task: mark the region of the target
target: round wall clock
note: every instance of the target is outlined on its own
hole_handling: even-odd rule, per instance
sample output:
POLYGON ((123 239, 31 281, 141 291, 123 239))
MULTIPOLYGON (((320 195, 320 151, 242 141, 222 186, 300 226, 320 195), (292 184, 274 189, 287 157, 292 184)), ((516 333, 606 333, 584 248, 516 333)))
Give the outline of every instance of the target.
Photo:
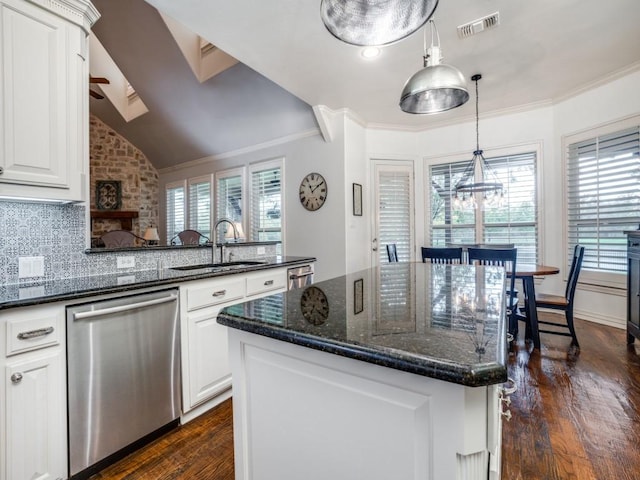
POLYGON ((304 208, 310 211, 315 211, 322 207, 326 200, 327 194, 327 184, 323 176, 318 173, 312 172, 305 176, 300 183, 299 196, 300 201, 304 208))
POLYGON ((309 286, 302 294, 300 304, 303 317, 312 325, 321 325, 325 323, 329 315, 329 304, 325 294, 319 287, 309 286))

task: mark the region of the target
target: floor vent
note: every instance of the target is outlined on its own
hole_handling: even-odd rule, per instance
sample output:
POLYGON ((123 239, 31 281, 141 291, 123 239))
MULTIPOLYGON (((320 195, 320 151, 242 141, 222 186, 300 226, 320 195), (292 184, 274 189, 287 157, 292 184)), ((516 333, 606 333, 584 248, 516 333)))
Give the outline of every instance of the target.
POLYGON ((500 23, 499 11, 494 13, 472 21, 457 27, 458 36, 461 38, 466 38, 479 33, 485 30, 497 27, 500 23))

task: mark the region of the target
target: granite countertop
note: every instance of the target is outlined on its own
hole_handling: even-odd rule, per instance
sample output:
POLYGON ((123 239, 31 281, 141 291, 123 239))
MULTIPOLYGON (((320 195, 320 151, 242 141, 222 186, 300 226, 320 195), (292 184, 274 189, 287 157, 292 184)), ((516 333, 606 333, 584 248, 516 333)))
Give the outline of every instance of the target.
POLYGON ((437 265, 418 263, 393 263, 314 284, 309 287, 298 289, 227 307, 218 316, 219 324, 303 346, 399 370, 468 386, 481 386, 505 382, 507 378, 506 324, 504 306, 505 272, 502 268, 462 265, 437 265))
POLYGON ((173 285, 179 282, 223 276, 307 263, 317 261, 312 257, 275 256, 258 259, 264 263, 227 269, 202 268, 193 270, 175 270, 171 268, 156 269, 95 276, 78 277, 45 281, 0 285, 0 310, 10 308, 27 306, 60 301, 64 301, 104 294, 123 292, 138 289, 166 285, 173 285))

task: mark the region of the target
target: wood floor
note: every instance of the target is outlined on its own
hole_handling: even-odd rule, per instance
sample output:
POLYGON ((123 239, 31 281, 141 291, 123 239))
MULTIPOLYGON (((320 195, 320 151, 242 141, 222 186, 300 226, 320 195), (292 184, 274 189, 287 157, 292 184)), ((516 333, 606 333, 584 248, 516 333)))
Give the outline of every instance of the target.
MULTIPOLYGON (((521 341, 510 358, 509 375, 517 383, 518 391, 512 395, 512 420, 503 424, 503 480, 637 480, 640 476, 640 346, 626 346, 626 332, 578 320, 576 327, 582 350, 577 354, 569 351, 569 338, 546 334, 542 336, 542 351, 534 351, 521 341)), ((154 443, 94 476, 92 480, 232 480, 234 476, 231 401, 226 401, 214 410, 168 434, 154 443)))

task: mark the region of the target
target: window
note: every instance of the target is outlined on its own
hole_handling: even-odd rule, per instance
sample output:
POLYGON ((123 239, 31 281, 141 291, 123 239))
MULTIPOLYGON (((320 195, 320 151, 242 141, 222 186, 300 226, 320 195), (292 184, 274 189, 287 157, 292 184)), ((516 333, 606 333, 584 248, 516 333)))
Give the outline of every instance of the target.
POLYGON ((166 185, 166 237, 168 242, 180 232, 185 229, 185 215, 186 211, 185 198, 185 181, 171 183, 166 185))
POLYGON ((211 176, 204 176, 195 178, 189 179, 188 184, 189 197, 188 214, 188 228, 197 231, 201 234, 210 237, 211 233, 211 176))
POLYGON ((256 164, 251 167, 250 182, 251 211, 250 218, 250 240, 255 241, 282 241, 282 220, 283 214, 282 209, 283 203, 281 183, 282 177, 282 160, 256 164))
POLYGON ((627 269, 626 246, 627 241, 624 231, 637 229, 640 221, 640 128, 636 125, 631 128, 599 135, 591 134, 591 138, 566 142, 567 168, 567 198, 568 256, 570 260, 575 245, 580 244, 586 247, 582 268, 599 272, 624 273, 627 269))
MULTIPOLYGON (((238 229, 239 237, 244 238, 242 223, 243 223, 243 168, 216 173, 216 221, 225 218, 233 221, 238 229)), ((223 230, 221 227, 217 233, 219 242, 223 241, 223 230)))
POLYGON ((498 244, 513 243, 518 250, 518 262, 529 264, 538 264, 538 238, 536 168, 536 153, 525 153, 516 155, 508 155, 486 159, 487 162, 505 188, 502 205, 484 203, 482 198, 476 197, 477 209, 457 210, 453 208, 453 188, 462 176, 469 160, 447 164, 433 165, 430 169, 431 197, 431 244, 435 246, 445 246, 451 244, 472 244, 477 243, 498 244))

